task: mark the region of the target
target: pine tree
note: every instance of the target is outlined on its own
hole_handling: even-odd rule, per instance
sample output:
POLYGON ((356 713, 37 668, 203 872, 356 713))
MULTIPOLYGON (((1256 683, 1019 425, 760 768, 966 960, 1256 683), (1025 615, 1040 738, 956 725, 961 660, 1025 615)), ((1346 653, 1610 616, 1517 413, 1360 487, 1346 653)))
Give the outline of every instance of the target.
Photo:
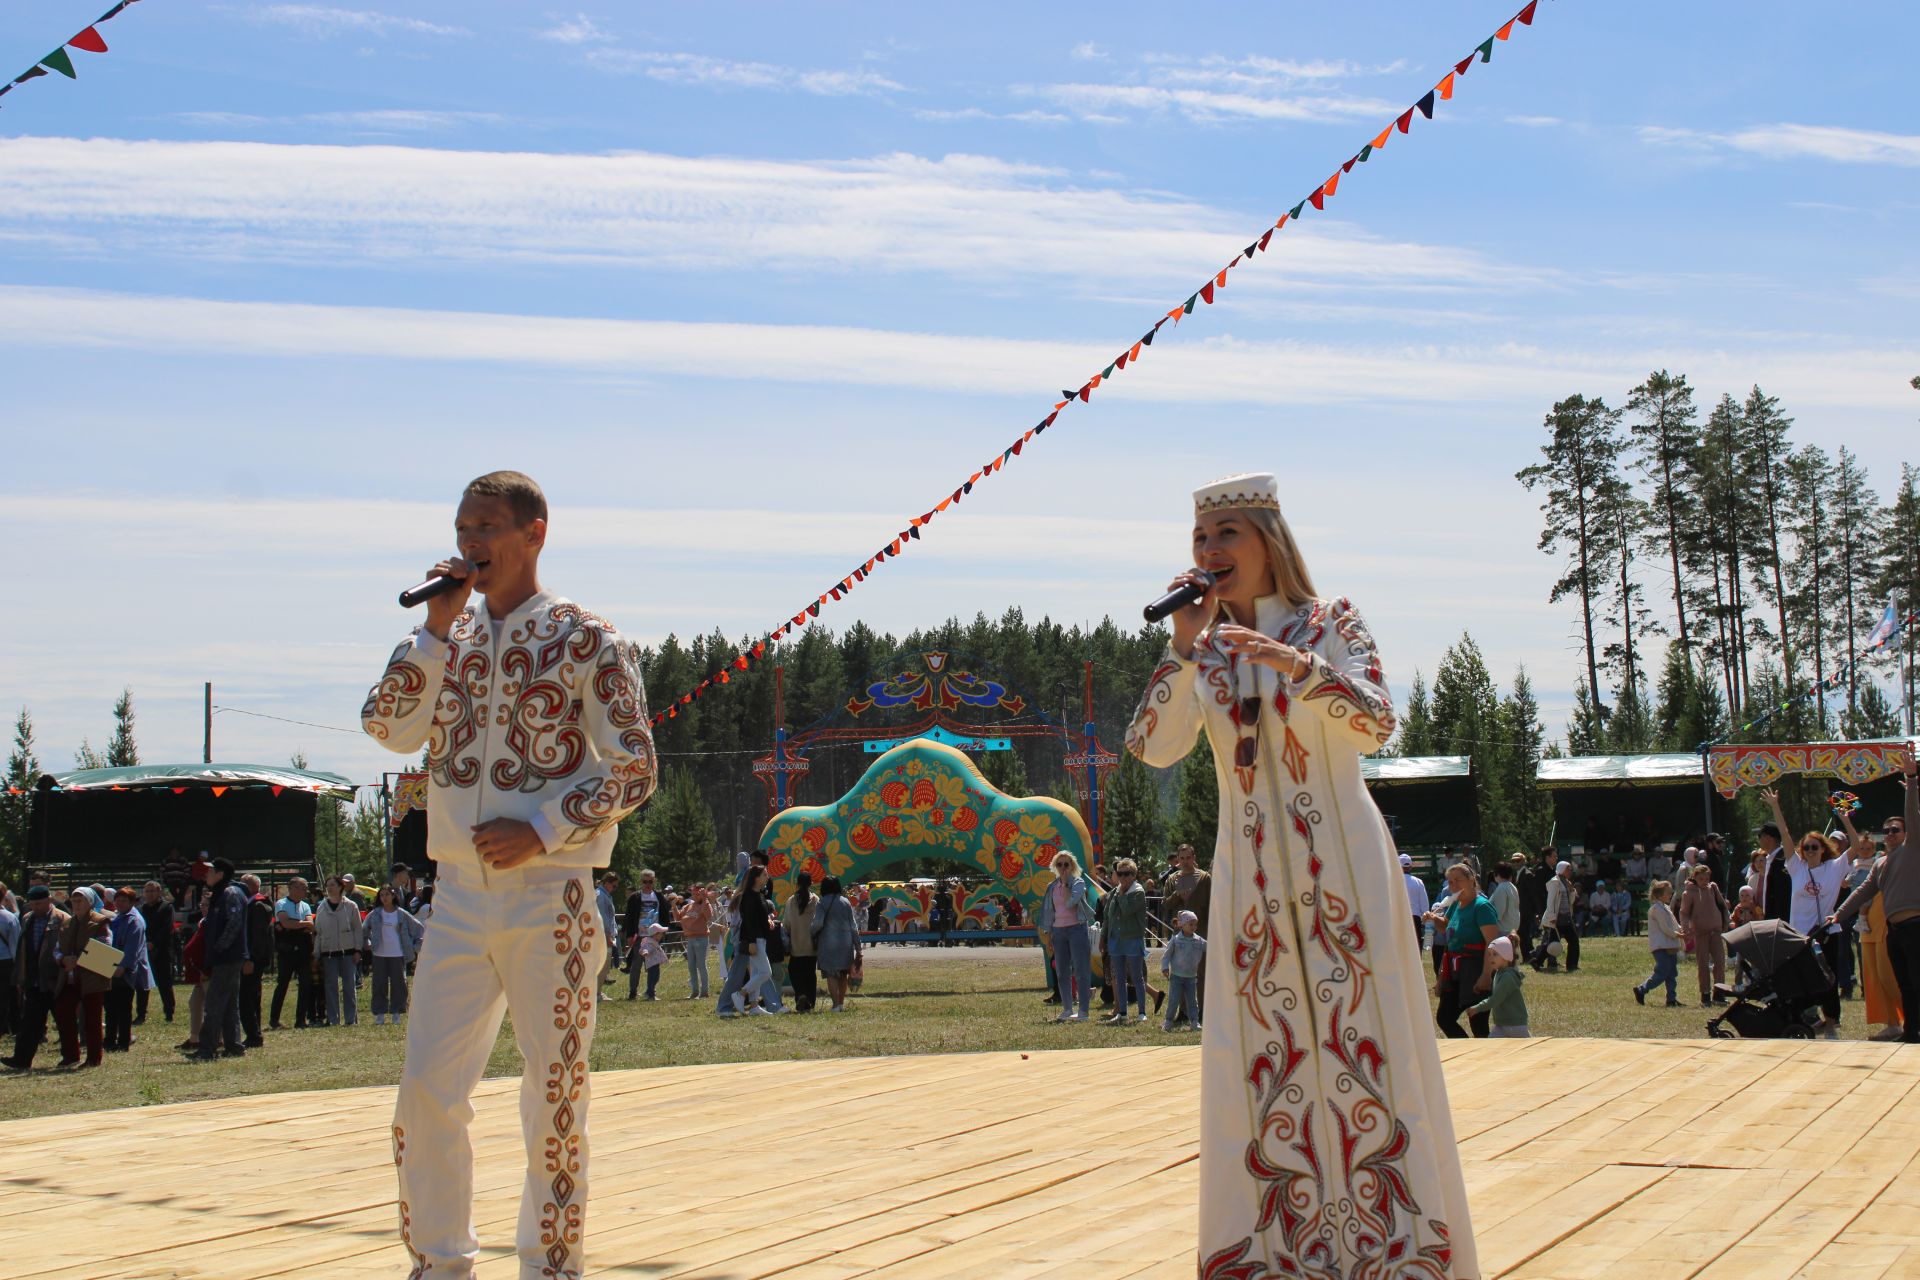
POLYGON ((1824 451, 1810 444, 1797 451, 1787 463, 1786 475, 1791 515, 1787 524, 1796 549, 1788 564, 1789 624, 1797 651, 1812 664, 1813 687, 1821 692, 1814 698, 1815 734, 1824 738, 1828 730, 1824 689, 1831 665, 1832 642, 1830 612, 1834 592, 1829 504, 1834 481, 1834 467, 1824 451))
POLYGON ((1016 797, 1024 797, 1030 794, 1026 773, 1019 755, 1013 751, 983 753, 983 758, 978 761, 985 780, 1004 794, 1016 797))
MULTIPOLYGON (((1903 463, 1900 484, 1882 522, 1882 538, 1877 549, 1878 573, 1874 588, 1876 595, 1892 597, 1897 613, 1904 619, 1920 607, 1920 469, 1903 463)), ((1888 648, 1891 653, 1905 649, 1906 659, 1902 670, 1895 670, 1896 685, 1904 695, 1899 699, 1907 708, 1906 732, 1915 733, 1914 627, 1903 624, 1898 639, 1888 648)))
POLYGON ((1175 846, 1185 843, 1192 846, 1202 867, 1209 865, 1217 843, 1220 819, 1217 771, 1210 745, 1202 739, 1181 764, 1178 776, 1174 817, 1168 836, 1169 843, 1175 846))
POLYGON ((1878 615, 1870 606, 1870 589, 1875 573, 1875 539, 1880 522, 1877 500, 1868 485, 1865 469, 1845 446, 1841 447, 1834 473, 1830 504, 1835 545, 1836 603, 1844 642, 1848 723, 1852 726, 1860 721, 1859 689, 1862 683, 1858 643, 1878 615))
POLYGON ((1703 514, 1701 551, 1709 570, 1710 591, 1704 593, 1699 607, 1709 611, 1714 632, 1709 652, 1719 663, 1729 706, 1744 705, 1749 677, 1750 620, 1746 604, 1747 560, 1759 519, 1742 446, 1743 421, 1739 404, 1724 394, 1708 418, 1693 472, 1695 502, 1703 514))
POLYGON ((1492 846, 1498 849, 1534 849, 1548 840, 1552 826, 1552 798, 1537 784, 1537 766, 1544 753, 1545 735, 1529 676, 1523 664, 1516 672, 1510 695, 1500 704, 1499 733, 1502 740, 1498 755, 1504 775, 1502 789, 1506 796, 1511 842, 1492 846))
POLYGON ((1618 527, 1606 518, 1605 495, 1618 481, 1618 465, 1623 446, 1618 434, 1620 411, 1609 409, 1600 398, 1590 400, 1577 394, 1555 404, 1543 422, 1550 439, 1540 449, 1546 460, 1520 470, 1515 477, 1531 492, 1538 486, 1546 492, 1541 509, 1546 517, 1538 548, 1552 555, 1566 548, 1566 568, 1549 593, 1550 604, 1573 594, 1580 602, 1588 689, 1599 689, 1599 650, 1595 635, 1595 609, 1604 589, 1618 527))
POLYGON ((75 769, 80 770, 88 770, 108 767, 106 758, 92 748, 88 739, 83 738, 75 754, 75 769))
POLYGON ((1110 775, 1103 799, 1103 854, 1110 865, 1122 856, 1151 857, 1160 844, 1163 825, 1157 786, 1148 767, 1130 752, 1121 751, 1119 767, 1110 775))
POLYGON ((1658 370, 1631 392, 1625 410, 1636 416, 1629 426, 1635 442, 1635 468, 1652 483, 1649 501, 1654 517, 1647 526, 1648 548, 1666 554, 1672 581, 1672 594, 1680 645, 1689 651, 1693 645, 1686 604, 1690 581, 1697 568, 1694 555, 1698 546, 1697 513, 1686 493, 1690 464, 1699 451, 1699 435, 1692 389, 1685 376, 1658 370))
POLYGON ((1413 757, 1435 754, 1428 692, 1422 674, 1416 668, 1407 702, 1398 722, 1398 734, 1393 745, 1393 753, 1400 756, 1413 757))
POLYGON ((1648 707, 1641 701, 1640 684, 1629 684, 1620 690, 1606 728, 1607 747, 1611 753, 1628 754, 1644 753, 1651 748, 1653 741, 1652 715, 1648 707))
POLYGON ((34 748, 32 719, 24 705, 16 718, 12 748, 7 763, 4 794, 0 794, 0 877, 15 885, 22 882, 28 851, 31 795, 43 771, 34 748))
POLYGON ((1606 745, 1606 725, 1585 682, 1578 681, 1575 688, 1573 709, 1569 717, 1566 751, 1569 756, 1583 756, 1604 754, 1606 745))
MULTIPOLYGON (((670 765, 663 771, 658 792, 642 812, 636 835, 628 845, 628 853, 638 853, 642 865, 655 871, 662 884, 683 885, 708 880, 723 870, 712 813, 697 784, 693 772, 686 767, 670 765)), ((639 867, 630 866, 621 868, 630 882, 639 867)))
POLYGON ((115 727, 107 745, 105 756, 106 764, 110 767, 123 767, 137 765, 139 761, 134 732, 134 710, 130 688, 125 688, 114 706, 115 727))
POLYGON ((1789 468, 1792 452, 1788 439, 1793 420, 1780 412, 1777 398, 1766 396, 1755 384, 1741 410, 1741 452, 1757 508, 1752 551, 1748 557, 1753 588, 1761 600, 1774 604, 1778 629, 1776 640, 1780 653, 1785 686, 1790 693, 1797 685, 1794 651, 1787 616, 1789 601, 1785 580, 1782 536, 1788 524, 1787 506, 1791 484, 1789 468))
POLYGON ((1848 740, 1885 739, 1899 735, 1901 720, 1898 707, 1890 700, 1877 681, 1869 678, 1860 680, 1855 706, 1850 710, 1846 727, 1848 740))
POLYGON ((1432 696, 1433 741, 1440 754, 1473 756, 1479 783, 1480 828, 1483 841, 1492 847, 1506 847, 1515 838, 1508 774, 1501 766, 1505 725, 1500 712, 1500 698, 1478 647, 1469 634, 1464 635, 1445 651, 1436 672, 1432 696))
POLYGON ((1619 628, 1620 639, 1608 643, 1603 650, 1607 668, 1615 677, 1620 698, 1631 700, 1637 721, 1630 737, 1644 730, 1646 704, 1642 658, 1645 637, 1665 631, 1644 603, 1644 592, 1634 572, 1635 549, 1643 543, 1649 513, 1625 481, 1617 476, 1599 489, 1598 503, 1601 514, 1614 531, 1609 549, 1614 562, 1608 571, 1604 619, 1608 626, 1619 628))

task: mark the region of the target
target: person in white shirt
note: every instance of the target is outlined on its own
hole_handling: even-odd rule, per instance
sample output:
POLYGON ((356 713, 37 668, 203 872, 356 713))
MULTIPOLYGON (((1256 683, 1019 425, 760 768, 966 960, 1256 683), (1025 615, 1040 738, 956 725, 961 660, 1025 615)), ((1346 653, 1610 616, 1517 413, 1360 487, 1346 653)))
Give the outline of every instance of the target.
POLYGON ((655 790, 656 760, 636 648, 604 620, 540 586, 537 563, 547 537, 548 505, 537 484, 521 473, 502 471, 477 478, 465 489, 453 524, 459 552, 431 570, 458 585, 428 602, 425 623, 399 645, 361 711, 365 732, 398 754, 427 753, 429 856, 437 865, 431 944, 422 948, 392 1131, 401 1233, 416 1275, 468 1278, 480 1253, 474 1219, 470 1101, 506 1012, 510 1012, 527 1073, 520 1096, 526 1163, 516 1241, 522 1277, 581 1280, 585 1215, 589 1194, 589 1059, 597 1013, 595 990, 610 940, 596 909, 592 871, 610 862, 617 825, 655 790))
MULTIPOLYGON (((1826 922, 1837 910, 1849 865, 1843 845, 1810 831, 1795 841, 1782 812, 1777 793, 1769 787, 1761 793, 1771 808, 1784 845, 1794 851, 1784 862, 1792 892, 1785 917, 1790 926, 1820 946, 1831 973, 1839 973, 1838 949, 1848 944, 1840 928, 1826 922)), ((1821 1002, 1823 1017, 1815 1030, 1825 1038, 1837 1039, 1841 1013, 1839 988, 1831 986, 1821 1002)))
POLYGON ((421 922, 398 902, 399 894, 393 884, 386 884, 379 889, 374 908, 365 917, 364 924, 372 962, 372 1008, 375 1025, 385 1024, 389 1016, 396 1025, 407 1012, 408 994, 406 979, 407 967, 414 959, 425 933, 421 922))
POLYGON ((1402 869, 1412 913, 1416 945, 1424 946, 1424 918, 1431 905, 1429 892, 1423 881, 1412 872, 1413 860, 1409 854, 1401 853, 1398 860, 1402 869))
POLYGON ((1514 882, 1514 870, 1509 862, 1500 862, 1495 864, 1493 871, 1494 880, 1488 898, 1497 915, 1499 937, 1517 933, 1520 927, 1521 911, 1519 894, 1514 882))

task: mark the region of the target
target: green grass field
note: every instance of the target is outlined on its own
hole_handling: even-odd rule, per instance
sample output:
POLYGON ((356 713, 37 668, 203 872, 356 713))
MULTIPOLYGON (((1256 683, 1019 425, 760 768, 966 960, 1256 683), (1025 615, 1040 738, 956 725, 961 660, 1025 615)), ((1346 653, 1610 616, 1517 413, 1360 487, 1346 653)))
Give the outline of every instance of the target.
MULTIPOLYGON (((659 1003, 613 1001, 603 1005, 591 1060, 595 1070, 743 1061, 1118 1046, 1193 1040, 1194 1036, 1162 1033, 1157 1021, 1117 1028, 1050 1024, 1036 955, 1031 948, 935 949, 880 947, 868 951, 867 981, 847 1014, 758 1018, 716 1019, 709 1002, 686 1001, 685 967, 676 961, 663 972, 659 1003)), ((157 1000, 130 1053, 109 1055, 101 1068, 75 1072, 56 1072, 57 1045, 43 1047, 34 1072, 0 1077, 0 1119, 69 1112, 396 1082, 402 1064, 404 1028, 372 1025, 363 986, 359 1026, 268 1033, 267 1046, 240 1059, 192 1063, 173 1048, 184 1037, 185 989, 175 1025, 160 1020, 157 1000)), ((1528 974, 1525 988, 1534 1035, 1681 1038, 1702 1037, 1708 1012, 1698 1007, 1690 959, 1682 967, 1681 1009, 1636 1006, 1628 989, 1651 971, 1644 939, 1594 940, 1586 945, 1578 974, 1528 974)), ((489 1064, 489 1075, 518 1075, 521 1064, 508 1027, 503 1028, 489 1064)), ((1853 1000, 1844 1006, 1842 1035, 1850 1039, 1865 1038, 1861 1004, 1853 1000)), ((623 975, 608 991, 625 996, 623 975)))

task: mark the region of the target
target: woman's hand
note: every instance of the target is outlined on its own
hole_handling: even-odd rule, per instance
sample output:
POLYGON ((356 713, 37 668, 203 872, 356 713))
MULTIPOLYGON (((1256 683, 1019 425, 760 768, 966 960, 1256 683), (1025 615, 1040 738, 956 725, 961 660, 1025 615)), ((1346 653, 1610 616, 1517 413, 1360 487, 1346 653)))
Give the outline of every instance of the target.
MULTIPOLYGON (((1181 608, 1171 616, 1171 645, 1177 656, 1190 660, 1195 642, 1214 613, 1216 605, 1215 589, 1209 586, 1199 602, 1181 608)), ((1200 585, 1203 580, 1199 569, 1190 569, 1177 576, 1168 586, 1169 593, 1189 584, 1200 585)))
POLYGON ((1243 660, 1272 669, 1293 680, 1303 679, 1310 666, 1306 653, 1247 627, 1231 624, 1224 624, 1215 628, 1215 643, 1224 651, 1243 660))

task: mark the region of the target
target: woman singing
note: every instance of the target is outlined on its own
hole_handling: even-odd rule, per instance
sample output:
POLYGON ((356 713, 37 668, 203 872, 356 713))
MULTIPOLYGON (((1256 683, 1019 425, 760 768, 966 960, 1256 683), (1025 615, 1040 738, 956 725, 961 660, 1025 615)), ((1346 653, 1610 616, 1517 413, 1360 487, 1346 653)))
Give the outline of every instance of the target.
MULTIPOLYGON (((1403 924, 1412 911, 1380 814, 1363 786, 1359 756, 1386 743, 1396 725, 1373 639, 1348 601, 1319 599, 1281 510, 1273 474, 1232 477, 1195 492, 1194 563, 1214 578, 1203 600, 1172 615, 1172 640, 1127 734, 1128 750, 1158 768, 1180 763, 1204 728, 1214 756, 1222 804, 1213 868, 1212 936, 1204 999, 1199 1257, 1201 1278, 1292 1275, 1470 1280, 1479 1276, 1465 1191, 1418 952, 1403 924)), ((1204 580, 1190 571, 1174 585, 1204 580)))

